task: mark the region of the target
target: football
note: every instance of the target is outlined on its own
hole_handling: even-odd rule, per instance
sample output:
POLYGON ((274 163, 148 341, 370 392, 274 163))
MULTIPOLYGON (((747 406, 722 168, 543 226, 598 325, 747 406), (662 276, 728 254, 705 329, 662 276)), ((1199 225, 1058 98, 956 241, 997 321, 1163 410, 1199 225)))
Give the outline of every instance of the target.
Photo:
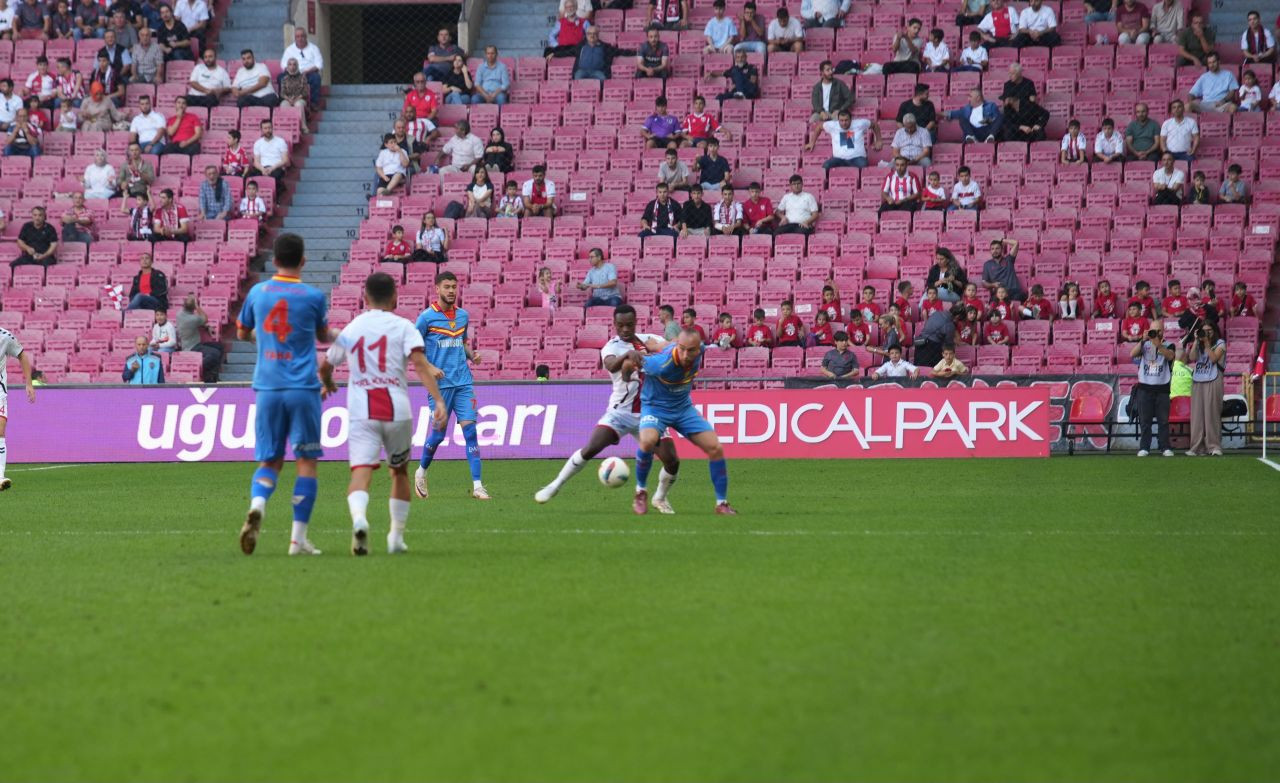
POLYGON ((602 462, 598 471, 598 476, 601 483, 607 487, 616 489, 626 483, 629 477, 630 473, 627 463, 623 459, 616 457, 609 457, 602 462))

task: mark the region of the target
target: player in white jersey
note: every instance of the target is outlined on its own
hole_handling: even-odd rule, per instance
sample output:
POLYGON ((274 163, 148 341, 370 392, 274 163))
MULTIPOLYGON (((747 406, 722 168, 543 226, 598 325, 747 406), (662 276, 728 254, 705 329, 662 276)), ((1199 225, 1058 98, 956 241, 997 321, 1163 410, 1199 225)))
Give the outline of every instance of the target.
POLYGON ((8 412, 7 404, 8 386, 7 359, 14 356, 19 360, 29 402, 35 402, 35 389, 32 376, 32 369, 29 359, 15 335, 0 327, 0 492, 9 489, 13 483, 5 475, 7 459, 6 432, 8 412))
MULTIPOLYGON (((580 472, 587 462, 606 448, 619 443, 624 435, 636 436, 639 430, 641 377, 639 371, 623 360, 631 351, 658 352, 666 346, 666 341, 660 336, 636 333, 636 311, 632 306, 623 304, 614 309, 614 323, 616 334, 601 350, 602 364, 611 375, 613 386, 608 408, 599 421, 586 446, 574 453, 566 462, 556 479, 535 494, 535 502, 547 503, 571 477, 580 472)), ((667 496, 676 478, 680 464, 671 438, 662 438, 655 452, 663 465, 652 501, 654 508, 665 514, 675 514, 667 496)))
POLYGON ((441 371, 425 359, 423 338, 412 322, 394 314, 397 298, 396 282, 386 273, 373 273, 365 282, 365 298, 369 308, 343 329, 322 360, 320 371, 325 396, 338 390, 333 380, 334 366, 350 361, 347 404, 349 423, 348 451, 351 469, 348 502, 353 523, 352 554, 360 556, 368 553, 368 530, 367 511, 372 472, 381 465, 381 454, 385 450, 392 481, 389 505, 391 524, 387 539, 389 554, 407 551, 403 536, 409 512, 411 490, 407 472, 412 444, 413 414, 408 388, 407 366, 410 362, 435 402, 435 425, 443 428, 445 411, 438 383, 441 371))

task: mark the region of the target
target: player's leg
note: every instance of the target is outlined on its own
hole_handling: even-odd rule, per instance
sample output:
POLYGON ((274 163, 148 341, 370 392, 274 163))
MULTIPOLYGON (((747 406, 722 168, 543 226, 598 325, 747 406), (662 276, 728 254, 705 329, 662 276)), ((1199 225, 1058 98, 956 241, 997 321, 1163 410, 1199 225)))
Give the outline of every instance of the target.
POLYGON ((737 514, 728 503, 727 496, 728 480, 727 465, 719 438, 708 424, 707 429, 696 432, 681 431, 687 438, 707 455, 709 462, 709 471, 716 498, 716 514, 737 514))
POLYGON ((352 522, 352 539, 351 550, 353 555, 360 556, 367 554, 368 528, 367 511, 373 471, 380 467, 383 442, 382 422, 366 420, 352 420, 349 425, 348 447, 351 476, 349 482, 347 499, 352 522))
POLYGON ((10 488, 12 482, 6 477, 7 457, 6 429, 7 427, 7 404, 3 395, 0 395, 0 492, 10 488))
MULTIPOLYGON (((426 473, 434 458, 435 453, 445 438, 448 431, 448 419, 446 419, 445 426, 439 430, 432 428, 429 432, 419 466, 415 473, 415 491, 420 498, 426 499, 428 495, 426 473)), ((447 410, 452 411, 454 407, 454 401, 457 389, 452 387, 440 389, 447 410)), ((435 403, 430 397, 433 411, 435 403)))
POLYGON ((289 437, 296 458, 297 476, 293 489, 293 521, 289 551, 290 555, 304 554, 313 555, 322 554, 308 540, 308 527, 318 493, 317 462, 322 453, 321 442, 321 400, 318 391, 300 390, 287 392, 290 424, 289 437))
POLYGON ((674 509, 667 498, 671 488, 676 481, 680 465, 680 460, 676 453, 674 442, 670 437, 661 438, 656 448, 655 453, 662 465, 659 475, 658 486, 654 493, 652 502, 654 507, 664 514, 675 514, 674 509))
POLYGON ((634 513, 642 515, 647 513, 648 503, 647 481, 650 473, 656 448, 665 427, 654 415, 642 414, 640 422, 640 429, 636 436, 638 447, 636 458, 636 490, 633 506, 634 513))
POLYGON ((259 464, 252 477, 250 507, 240 533, 240 547, 247 556, 254 552, 268 501, 276 489, 283 460, 288 434, 287 425, 288 421, 283 402, 283 393, 264 391, 256 394, 255 435, 255 459, 259 464))
POLYGON ((472 386, 459 389, 454 401, 454 411, 464 438, 467 458, 473 483, 472 496, 480 500, 490 500, 489 493, 481 481, 482 469, 476 422, 478 408, 472 386))
POLYGON ((385 441, 391 478, 391 490, 389 502, 390 526, 387 538, 388 554, 394 554, 408 551, 403 538, 410 510, 411 489, 408 474, 408 466, 411 461, 413 423, 410 419, 387 424, 387 435, 385 441))
POLYGON ((609 446, 617 444, 620 440, 620 434, 609 426, 601 423, 596 426, 586 445, 572 454, 561 469, 556 479, 538 491, 535 495, 536 502, 545 503, 555 496, 565 483, 584 468, 588 462, 609 446))

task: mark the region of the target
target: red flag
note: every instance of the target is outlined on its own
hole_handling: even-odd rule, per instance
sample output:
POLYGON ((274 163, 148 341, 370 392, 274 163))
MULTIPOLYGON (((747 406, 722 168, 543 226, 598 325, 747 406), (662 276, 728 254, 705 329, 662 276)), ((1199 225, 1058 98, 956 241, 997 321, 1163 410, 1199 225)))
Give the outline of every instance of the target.
POLYGON ((1256 358, 1251 377, 1251 381, 1256 381, 1266 373, 1266 341, 1261 341, 1258 354, 1256 358))

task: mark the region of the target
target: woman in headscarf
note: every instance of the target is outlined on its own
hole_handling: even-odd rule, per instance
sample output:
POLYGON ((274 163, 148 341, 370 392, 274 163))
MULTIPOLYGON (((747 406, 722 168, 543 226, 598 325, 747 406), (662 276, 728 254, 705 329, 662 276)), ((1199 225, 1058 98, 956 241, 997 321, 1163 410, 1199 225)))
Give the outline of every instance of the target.
POLYGON ((108 132, 112 131, 115 123, 124 121, 124 117, 107 96, 104 87, 101 82, 92 82, 89 89, 89 97, 83 101, 80 110, 81 124, 81 130, 108 132))
POLYGON ((301 131, 309 134, 307 123, 310 89, 305 75, 300 71, 298 62, 296 58, 290 58, 285 69, 280 75, 278 82, 278 90, 280 97, 280 105, 298 107, 303 110, 303 121, 301 131))
POLYGON ((511 172, 514 168, 513 162, 514 154, 512 145, 505 140, 505 133, 501 127, 495 127, 491 132, 490 138, 486 145, 484 152, 484 164, 491 173, 495 171, 505 173, 511 172))

